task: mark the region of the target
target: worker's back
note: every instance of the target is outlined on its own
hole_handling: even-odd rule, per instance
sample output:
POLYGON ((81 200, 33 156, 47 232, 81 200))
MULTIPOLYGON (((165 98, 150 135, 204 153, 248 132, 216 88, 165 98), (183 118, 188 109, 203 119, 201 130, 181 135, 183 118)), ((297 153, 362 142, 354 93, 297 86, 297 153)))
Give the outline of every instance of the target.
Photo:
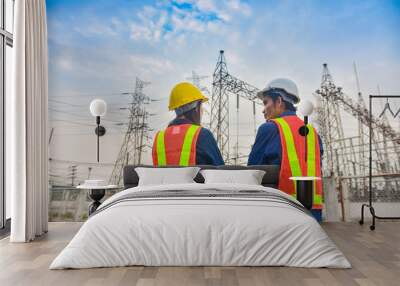
MULTIPOLYGON (((261 125, 258 129, 255 142, 249 155, 248 165, 281 165, 282 157, 282 148, 281 139, 278 126, 274 121, 270 120, 261 125)), ((279 116, 282 118, 289 116, 296 116, 296 112, 292 111, 286 111, 279 116)), ((319 135, 317 135, 320 148, 320 158, 323 154, 323 147, 322 142, 319 135)), ((303 122, 299 117, 300 122, 303 122)))

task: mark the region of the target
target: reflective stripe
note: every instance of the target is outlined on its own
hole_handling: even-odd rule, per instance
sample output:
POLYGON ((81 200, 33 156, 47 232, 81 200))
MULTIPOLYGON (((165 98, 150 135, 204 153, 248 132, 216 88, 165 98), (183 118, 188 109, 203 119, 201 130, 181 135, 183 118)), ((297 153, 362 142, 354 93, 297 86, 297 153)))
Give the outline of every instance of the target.
POLYGON ((166 164, 166 154, 164 140, 164 136, 165 132, 163 131, 159 131, 157 135, 157 144, 156 148, 157 152, 157 158, 158 166, 165 166, 166 164))
MULTIPOLYGON (((289 163, 292 175, 293 176, 298 177, 302 176, 302 173, 299 161, 296 150, 292 133, 290 128, 287 122, 282 118, 276 118, 275 121, 278 122, 282 129, 283 134, 285 139, 286 146, 288 158, 289 163)), ((293 196, 296 197, 296 183, 297 182, 293 181, 294 187, 295 192, 294 192, 293 196)))
MULTIPOLYGON (((316 175, 316 157, 315 159, 316 151, 315 131, 314 129, 309 123, 307 126, 309 130, 309 132, 307 136, 307 149, 308 147, 307 154, 307 175, 313 177, 317 176, 316 175)), ((315 180, 313 184, 314 184, 314 196, 313 203, 316 204, 322 204, 322 200, 320 195, 318 194, 317 193, 317 181, 315 180)))
POLYGON ((314 183, 315 188, 314 191, 314 199, 313 201, 314 205, 321 205, 322 203, 322 199, 321 195, 317 194, 316 191, 316 180, 314 183))
POLYGON ((201 127, 197 125, 191 125, 188 129, 185 135, 185 136, 181 152, 179 165, 182 166, 188 166, 189 164, 191 152, 192 143, 197 130, 201 127))
POLYGON ((307 137, 307 174, 308 176, 312 176, 314 177, 316 172, 315 159, 315 136, 314 129, 309 123, 307 126, 309 131, 307 137))

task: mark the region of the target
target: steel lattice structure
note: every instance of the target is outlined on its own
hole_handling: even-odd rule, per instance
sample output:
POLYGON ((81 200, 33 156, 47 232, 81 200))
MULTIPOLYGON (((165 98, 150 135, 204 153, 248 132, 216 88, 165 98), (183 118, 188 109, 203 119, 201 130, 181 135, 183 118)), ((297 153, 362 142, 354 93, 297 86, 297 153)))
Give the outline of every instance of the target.
POLYGON ((230 162, 229 125, 229 99, 232 94, 254 102, 256 102, 256 95, 259 89, 229 74, 223 50, 221 50, 219 56, 216 67, 213 74, 212 93, 211 101, 210 128, 216 138, 218 146, 226 163, 230 162))
POLYGON ((124 94, 133 96, 129 108, 129 112, 130 112, 128 125, 122 145, 109 180, 110 184, 120 185, 121 183, 123 168, 125 165, 132 164, 136 165, 142 163, 142 156, 144 147, 146 147, 146 143, 149 138, 148 133, 150 130, 148 123, 148 118, 150 115, 146 110, 145 105, 150 103, 150 98, 143 93, 144 87, 149 83, 136 78, 135 88, 134 92, 128 92, 124 94))
MULTIPOLYGON (((198 75, 195 71, 192 71, 192 77, 187 78, 187 80, 191 80, 194 85, 200 90, 201 90, 206 97, 210 98, 210 92, 208 88, 206 86, 202 85, 202 82, 201 81, 209 77, 210 76, 202 76, 198 75)), ((207 120, 204 120, 204 115, 202 121, 202 125, 207 128, 210 128, 210 112, 208 108, 203 105, 203 110, 205 114, 202 114, 207 116, 207 120)))
MULTIPOLYGON (((347 181, 351 191, 351 199, 356 201, 365 199, 367 196, 366 192, 365 177, 368 167, 368 156, 366 152, 370 134, 366 130, 371 122, 374 131, 371 135, 373 144, 373 169, 375 174, 395 174, 400 172, 400 134, 394 130, 384 115, 381 119, 373 115, 370 121, 369 111, 366 107, 358 85, 358 97, 357 102, 343 92, 341 88, 336 86, 328 69, 327 64, 324 64, 321 86, 316 92, 317 98, 317 118, 318 130, 324 142, 325 150, 323 165, 323 170, 324 176, 355 178, 347 181), (358 136, 350 137, 345 137, 343 129, 343 124, 341 114, 342 109, 358 120, 358 136)), ((382 182, 384 186, 383 190, 379 194, 382 201, 387 200, 399 200, 398 195, 394 195, 393 190, 399 186, 399 182, 384 175, 382 182)))

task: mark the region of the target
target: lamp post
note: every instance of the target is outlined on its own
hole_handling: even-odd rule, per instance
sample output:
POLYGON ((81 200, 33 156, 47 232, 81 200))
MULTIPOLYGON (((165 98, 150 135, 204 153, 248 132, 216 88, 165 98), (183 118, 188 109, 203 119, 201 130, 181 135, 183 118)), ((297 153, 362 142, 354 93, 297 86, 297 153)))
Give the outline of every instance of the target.
MULTIPOLYGON (((307 209, 312 210, 313 201, 314 185, 315 180, 321 179, 316 177, 302 176, 304 177, 291 177, 290 179, 295 181, 296 187, 296 199, 302 203, 307 209)), ((300 127, 298 131, 301 136, 304 136, 305 155, 305 161, 307 165, 307 154, 308 150, 307 145, 307 137, 309 130, 307 126, 308 124, 308 117, 312 114, 314 107, 312 103, 307 100, 303 100, 300 104, 298 108, 300 114, 304 116, 304 125, 300 127)), ((305 169, 308 170, 308 168, 305 169)))
POLYGON ((314 108, 313 103, 307 100, 305 100, 301 102, 298 109, 299 109, 299 113, 303 115, 304 117, 304 126, 302 126, 299 130, 300 135, 305 137, 305 162, 307 162, 307 136, 309 131, 307 126, 308 124, 308 118, 312 113, 314 108))
POLYGON ((101 99, 95 99, 91 101, 90 106, 90 111, 93 116, 96 117, 96 122, 97 126, 95 130, 95 132, 97 136, 97 162, 99 162, 99 137, 104 135, 105 133, 105 128, 102 126, 100 126, 100 118, 104 116, 106 113, 107 109, 107 105, 105 101, 101 99))

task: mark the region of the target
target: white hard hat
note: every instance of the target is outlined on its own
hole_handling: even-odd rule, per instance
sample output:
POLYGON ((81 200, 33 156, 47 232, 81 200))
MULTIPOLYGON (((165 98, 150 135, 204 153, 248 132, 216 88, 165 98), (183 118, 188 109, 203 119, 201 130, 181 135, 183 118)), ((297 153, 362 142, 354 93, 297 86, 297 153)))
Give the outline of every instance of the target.
POLYGON ((264 89, 257 93, 258 98, 264 98, 262 97, 267 96, 272 93, 270 92, 275 92, 279 94, 284 100, 290 103, 295 104, 299 103, 300 99, 298 94, 298 90, 296 85, 292 80, 284 78, 277 78, 279 79, 275 79, 268 83, 268 84, 264 89))

